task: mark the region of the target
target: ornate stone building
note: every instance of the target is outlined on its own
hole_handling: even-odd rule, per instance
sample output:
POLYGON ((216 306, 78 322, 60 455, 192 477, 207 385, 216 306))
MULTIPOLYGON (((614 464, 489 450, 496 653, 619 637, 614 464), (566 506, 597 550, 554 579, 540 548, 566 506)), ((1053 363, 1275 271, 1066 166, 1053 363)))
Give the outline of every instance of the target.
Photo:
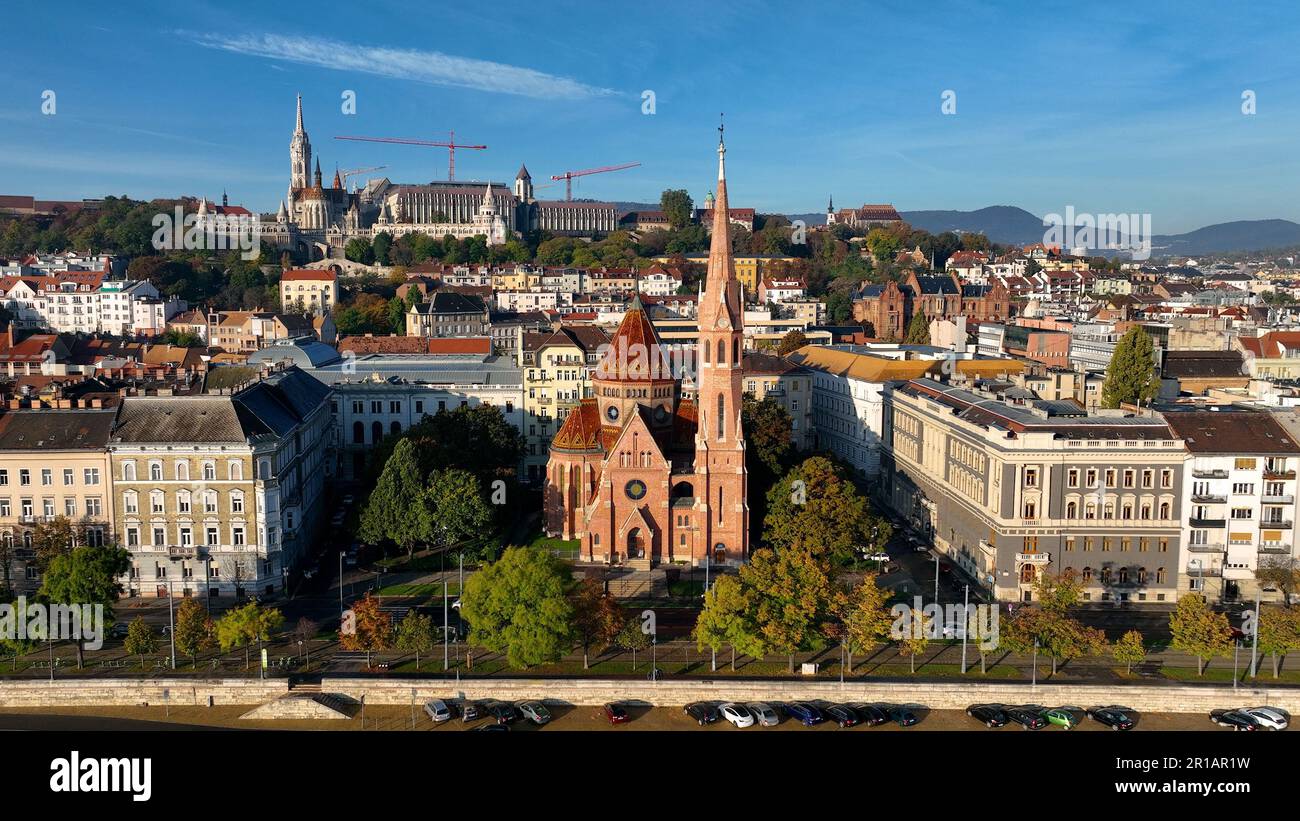
POLYGON ((547 533, 580 540, 583 560, 624 564, 643 569, 665 562, 740 564, 748 553, 747 478, 744 463, 745 444, 741 425, 743 304, 731 250, 725 177, 725 147, 720 139, 717 194, 706 287, 699 310, 699 335, 694 354, 695 400, 682 398, 681 368, 674 366, 638 298, 634 299, 592 378, 593 395, 573 409, 552 441, 545 485, 545 517, 547 533))
POLYGON ((910 270, 903 283, 865 284, 853 298, 853 316, 856 321, 869 323, 874 328, 874 336, 884 339, 902 339, 913 314, 919 309, 930 320, 952 320, 962 315, 975 322, 1003 321, 1012 317, 1011 293, 1000 283, 989 285, 972 285, 962 283, 955 274, 939 275, 922 275, 910 270))

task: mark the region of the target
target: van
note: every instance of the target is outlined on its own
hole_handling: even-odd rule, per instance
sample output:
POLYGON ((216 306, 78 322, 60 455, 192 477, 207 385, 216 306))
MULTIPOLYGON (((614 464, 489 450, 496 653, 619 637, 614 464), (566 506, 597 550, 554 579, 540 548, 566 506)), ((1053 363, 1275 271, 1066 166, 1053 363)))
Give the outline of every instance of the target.
POLYGON ((434 699, 426 702, 424 706, 425 712, 435 724, 447 721, 451 718, 451 711, 447 704, 442 700, 434 699))

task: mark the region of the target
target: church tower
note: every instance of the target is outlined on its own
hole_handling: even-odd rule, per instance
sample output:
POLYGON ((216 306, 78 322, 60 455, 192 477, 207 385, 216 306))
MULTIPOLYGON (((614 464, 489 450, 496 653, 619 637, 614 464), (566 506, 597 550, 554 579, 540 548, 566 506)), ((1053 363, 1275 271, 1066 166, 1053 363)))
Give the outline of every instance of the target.
POLYGON ((729 204, 725 176, 725 147, 720 126, 718 181, 712 212, 713 224, 704 293, 698 309, 699 340, 696 356, 698 422, 695 459, 696 483, 696 508, 700 513, 699 522, 712 562, 737 564, 747 556, 748 538, 747 483, 744 458, 745 446, 741 424, 743 333, 743 298, 732 255, 729 216, 729 204))
POLYGON ((297 100, 297 114, 296 127, 290 144, 291 166, 291 188, 298 189, 308 187, 312 155, 310 143, 303 122, 302 99, 299 93, 297 100))

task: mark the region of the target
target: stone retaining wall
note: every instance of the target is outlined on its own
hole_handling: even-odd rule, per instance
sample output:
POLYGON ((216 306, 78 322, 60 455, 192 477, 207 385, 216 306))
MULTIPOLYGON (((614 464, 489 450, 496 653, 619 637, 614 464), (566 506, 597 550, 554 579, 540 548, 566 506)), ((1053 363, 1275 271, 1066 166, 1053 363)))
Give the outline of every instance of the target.
POLYGON ((254 705, 263 703, 289 692, 287 679, 258 680, 254 679, 89 679, 57 678, 53 681, 0 681, 0 708, 66 706, 138 706, 142 705, 207 706, 210 698, 213 705, 254 705))
POLYGON ((1207 712, 1211 709, 1269 704, 1300 714, 1300 688, 1259 686, 1234 690, 1231 685, 1133 685, 1040 684, 1036 688, 1027 683, 947 683, 825 682, 730 680, 720 681, 688 680, 645 681, 594 679, 485 679, 453 681, 420 679, 397 680, 325 677, 321 690, 376 704, 407 704, 414 699, 443 698, 495 699, 511 701, 537 699, 556 704, 598 705, 612 700, 662 706, 676 706, 699 700, 770 701, 810 700, 915 703, 935 709, 963 709, 973 703, 1035 703, 1050 706, 1091 706, 1119 703, 1143 712, 1207 712))

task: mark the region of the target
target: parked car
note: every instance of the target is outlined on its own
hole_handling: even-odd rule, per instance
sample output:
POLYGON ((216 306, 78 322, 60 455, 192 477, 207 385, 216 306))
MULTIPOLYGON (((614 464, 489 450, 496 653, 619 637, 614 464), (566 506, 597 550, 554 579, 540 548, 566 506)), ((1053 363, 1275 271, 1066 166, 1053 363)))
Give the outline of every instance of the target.
POLYGON ((721 705, 719 709, 723 718, 737 728, 743 728, 752 726, 755 722, 755 717, 747 707, 741 704, 729 702, 721 705))
POLYGON ((473 728, 470 731, 485 732, 496 732, 509 731, 509 726, 504 724, 489 724, 473 728))
POLYGON ((760 726, 777 726, 779 723, 779 716, 773 708, 766 703, 758 702, 746 704, 746 707, 753 716, 756 722, 760 726))
POLYGON ((119 639, 123 639, 128 635, 129 627, 126 623, 118 622, 111 626, 108 634, 110 638, 119 639))
POLYGON ((720 719, 720 713, 717 707, 706 702, 697 702, 686 705, 683 709, 685 713, 695 720, 701 726, 713 723, 720 719))
POLYGON ((909 727, 918 724, 920 719, 911 709, 905 706, 897 705, 888 707, 887 711, 889 718, 901 727, 909 727))
POLYGON ((867 553, 862 554, 865 560, 880 562, 886 562, 890 560, 888 554, 882 551, 883 552, 867 553))
POLYGON ((1008 719, 1020 725, 1025 730, 1037 730, 1047 726, 1048 721, 1040 714, 1040 710, 1023 707, 1008 707, 1004 711, 1008 719))
POLYGON ((552 717, 549 712, 541 702, 535 701, 529 701, 521 704, 518 709, 523 716, 534 724, 539 725, 543 725, 551 721, 552 717))
POLYGON ((350 506, 354 503, 355 499, 354 495, 349 493, 344 495, 341 501, 346 506, 350 506))
POLYGON ((785 711, 787 715, 798 721, 805 726, 813 726, 822 722, 824 718, 820 710, 813 704, 806 702, 793 702, 785 705, 785 711))
POLYGON ((499 724, 507 724, 512 723, 517 720, 518 714, 513 705, 506 702, 494 701, 487 704, 487 713, 499 724))
POLYGON ((1099 723, 1116 730, 1130 730, 1136 725, 1136 712, 1128 708, 1117 705, 1093 708, 1087 711, 1088 716, 1099 723))
POLYGON ((847 728, 855 726, 861 722, 855 711, 852 707, 846 704, 834 704, 826 708, 825 713, 828 719, 834 722, 841 728, 847 728))
POLYGON ((464 701, 461 706, 462 723, 466 723, 479 720, 482 715, 480 708, 475 702, 469 701, 464 701))
POLYGON ((854 704, 851 705, 862 723, 869 727, 878 726, 887 723, 890 719, 887 710, 880 705, 872 704, 854 704))
POLYGON ((1061 727, 1065 729, 1070 729, 1078 723, 1076 716, 1070 711, 1064 708, 1055 708, 1042 711, 1040 714, 1049 724, 1061 727))
POLYGON ((1231 728, 1235 731, 1254 731, 1260 729, 1261 725, 1252 717, 1243 711, 1239 710, 1225 710, 1221 709, 1211 711, 1210 720, 1217 725, 1231 728))
POLYGON ((626 710, 620 705, 616 703, 607 703, 600 708, 599 713, 612 725, 624 723, 630 721, 630 717, 626 710))
POLYGON ((426 702, 423 709, 435 724, 444 722, 450 720, 451 716, 451 710, 443 700, 435 699, 426 702))
POLYGON ((1270 730, 1285 730, 1289 724, 1289 715, 1286 711, 1272 707, 1263 706, 1244 709, 1240 711, 1249 716, 1258 724, 1270 730))
POLYGON ((999 705, 989 704, 969 706, 966 711, 967 715, 979 721, 989 728, 998 728, 1006 725, 1008 718, 999 705))

